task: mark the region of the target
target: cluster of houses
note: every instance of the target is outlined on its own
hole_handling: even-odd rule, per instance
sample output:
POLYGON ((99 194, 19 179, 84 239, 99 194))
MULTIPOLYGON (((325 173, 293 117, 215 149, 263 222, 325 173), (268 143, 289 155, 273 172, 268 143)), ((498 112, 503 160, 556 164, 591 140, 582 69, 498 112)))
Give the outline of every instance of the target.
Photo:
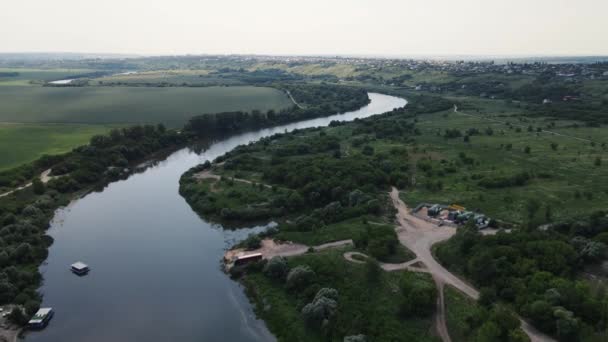
POLYGON ((433 222, 440 226, 446 225, 456 227, 467 223, 472 220, 477 228, 481 230, 490 227, 491 219, 485 215, 471 211, 467 211, 464 207, 455 204, 449 205, 436 204, 422 203, 413 210, 413 214, 420 218, 433 222))
POLYGON ((482 59, 464 56, 460 58, 456 57, 420 56, 419 59, 407 58, 394 58, 347 56, 274 56, 252 55, 230 55, 228 56, 199 56, 200 61, 211 60, 230 59, 236 62, 261 62, 292 65, 312 63, 324 64, 351 65, 371 69, 397 68, 406 70, 443 72, 459 74, 482 73, 491 73, 537 75, 548 73, 566 79, 585 78, 589 79, 608 78, 608 66, 606 58, 536 58, 511 58, 513 59, 487 57, 482 59))

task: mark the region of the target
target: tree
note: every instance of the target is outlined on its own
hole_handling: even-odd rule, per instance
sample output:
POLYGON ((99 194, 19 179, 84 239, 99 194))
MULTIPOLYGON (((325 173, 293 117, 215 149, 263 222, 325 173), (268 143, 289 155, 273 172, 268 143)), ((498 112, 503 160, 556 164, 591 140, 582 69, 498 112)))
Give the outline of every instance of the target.
POLYGON ((495 322, 491 321, 486 321, 479 329, 477 335, 476 341, 481 342, 492 342, 499 341, 501 334, 501 330, 495 322))
POLYGON ((555 151, 557 150, 558 146, 558 144, 554 142, 553 141, 550 145, 552 150, 555 151))
POLYGON ((293 289, 300 290, 308 286, 314 279, 316 275, 314 271, 310 267, 306 265, 301 265, 295 267, 288 272, 287 278, 286 285, 288 289, 293 289))
POLYGON ((378 281, 379 280, 381 276, 382 270, 379 263, 376 260, 372 258, 367 258, 366 263, 366 275, 367 279, 370 283, 374 283, 378 281))
POLYGON ((557 320, 556 325, 557 334, 560 340, 566 341, 570 341, 575 340, 579 330, 579 324, 578 320, 574 317, 573 313, 567 310, 562 307, 556 307, 553 313, 554 316, 557 320))
POLYGON ((44 193, 45 191, 45 186, 39 177, 35 177, 32 183, 34 193, 40 195, 44 193))
POLYGON ((268 277, 279 280, 284 280, 286 275, 289 271, 289 267, 285 258, 280 256, 276 256, 271 258, 265 266, 263 271, 268 277))
POLYGON ((260 248, 261 246, 261 240, 259 236, 254 234, 252 234, 248 236, 248 237, 244 242, 246 249, 250 250, 254 250, 260 248))
POLYGON ((598 156, 598 158, 597 156, 594 162, 594 165, 597 167, 601 166, 602 162, 601 157, 598 156))
POLYGON ((437 294, 436 289, 433 285, 425 283, 421 283, 412 278, 412 276, 406 273, 401 281, 401 291, 403 295, 403 301, 401 304, 400 311, 402 315, 407 316, 413 315, 424 316, 428 316, 434 312, 436 305, 436 298, 437 294))
POLYGON ((550 304, 545 301, 539 300, 532 303, 529 308, 529 315, 532 319, 536 326, 540 329, 546 331, 553 331, 554 327, 553 310, 550 304))
POLYGON ((533 199, 529 199, 526 203, 526 211, 528 220, 532 220, 540 208, 541 205, 537 199, 531 198, 533 199))
POLYGON ((374 154, 374 148, 372 146, 368 145, 367 145, 362 149, 362 153, 365 155, 366 155, 370 156, 374 154))
POLYGON ((524 151, 526 154, 530 154, 531 152, 531 148, 529 146, 525 146, 524 151))
POLYGON ((30 316, 35 314, 40 307, 40 303, 34 300, 30 300, 26 302, 24 306, 25 312, 30 316))
POLYGON ((323 288, 317 292, 312 302, 304 306, 301 312, 305 320, 309 325, 317 327, 328 324, 329 320, 335 315, 338 305, 337 301, 338 299, 338 294, 337 290, 330 288, 323 288))
POLYGON ((20 307, 14 307, 10 313, 8 317, 10 321, 16 324, 21 326, 27 324, 28 320, 23 311, 20 307))

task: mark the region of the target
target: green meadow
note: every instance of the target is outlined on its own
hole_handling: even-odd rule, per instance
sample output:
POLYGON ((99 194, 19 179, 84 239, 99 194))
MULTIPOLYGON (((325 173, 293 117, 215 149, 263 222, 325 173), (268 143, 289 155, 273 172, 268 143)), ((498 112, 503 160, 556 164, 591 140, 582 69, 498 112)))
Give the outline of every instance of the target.
POLYGON ((263 111, 286 108, 291 105, 289 98, 282 92, 274 88, 248 86, 192 88, 177 87, 40 87, 5 86, 0 93, 0 122, 36 123, 125 124, 163 123, 171 127, 180 127, 193 116, 208 113, 243 110, 249 111, 255 109, 263 111))
POLYGON ((45 154, 60 154, 70 151, 73 147, 86 144, 93 135, 105 133, 111 129, 111 126, 104 125, 40 124, 0 124, 0 166, 0 170, 8 169, 34 160, 45 154))
POLYGON ((421 134, 416 138, 417 144, 409 149, 417 164, 423 163, 432 166, 432 171, 426 172, 417 167, 413 168, 416 174, 416 186, 402 195, 411 206, 422 202, 455 203, 463 205, 473 210, 478 209, 494 217, 512 222, 522 222, 526 220, 526 207, 531 201, 544 204, 538 214, 558 218, 587 213, 603 208, 608 198, 608 154, 606 148, 608 137, 606 128, 587 127, 580 123, 540 117, 536 118, 524 117, 519 108, 499 101, 484 104, 480 110, 449 111, 422 115, 417 118, 417 126, 421 134), (522 172, 530 173, 533 177, 523 185, 491 188, 480 186, 481 179, 498 179, 511 177, 522 172), (445 138, 446 129, 462 131, 463 137, 445 138), (477 129, 479 133, 470 136, 467 143, 463 136, 468 129, 477 129), (427 185, 441 181, 441 190, 427 185))

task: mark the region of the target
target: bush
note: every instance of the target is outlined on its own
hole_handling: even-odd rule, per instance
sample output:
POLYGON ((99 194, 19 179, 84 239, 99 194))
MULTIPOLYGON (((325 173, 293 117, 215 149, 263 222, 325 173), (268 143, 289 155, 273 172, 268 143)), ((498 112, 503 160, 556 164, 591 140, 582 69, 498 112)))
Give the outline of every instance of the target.
POLYGON ((337 290, 332 288, 321 288, 317 293, 313 301, 315 301, 323 297, 329 298, 337 301, 339 295, 337 290))
POLYGON ((260 237, 254 234, 251 234, 244 242, 244 244, 247 250, 253 250, 257 249, 261 247, 261 241, 260 237))
POLYGON ((432 284, 422 284, 411 279, 411 275, 406 275, 401 282, 401 290, 404 298, 401 307, 401 314, 405 316, 410 316, 414 315, 419 316, 427 316, 432 314, 435 310, 437 292, 435 288, 432 284))
POLYGON ((289 271, 289 267, 285 258, 280 256, 276 256, 271 258, 265 266, 263 271, 265 275, 271 278, 279 280, 284 280, 286 275, 289 271))
POLYGON ((327 288, 323 288, 318 291, 313 301, 302 308, 302 314, 305 320, 309 325, 317 327, 327 324, 330 319, 335 315, 338 305, 337 301, 338 293, 335 289, 327 288))
POLYGON ((28 321, 28 319, 21 308, 17 307, 14 307, 10 313, 8 317, 9 320, 15 324, 20 325, 20 326, 25 325, 28 321))
POLYGON ((308 286, 314 279, 316 275, 314 271, 309 267, 305 265, 301 265, 303 266, 298 266, 290 270, 287 276, 286 286, 290 289, 298 289, 300 290, 308 286))

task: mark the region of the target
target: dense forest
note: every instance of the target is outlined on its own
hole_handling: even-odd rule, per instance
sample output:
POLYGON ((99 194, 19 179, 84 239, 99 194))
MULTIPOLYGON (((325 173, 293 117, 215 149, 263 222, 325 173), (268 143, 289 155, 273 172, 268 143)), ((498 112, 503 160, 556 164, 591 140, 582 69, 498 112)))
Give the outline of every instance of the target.
POLYGON ((489 305, 498 301, 512 305, 538 328, 557 337, 562 341, 599 341, 608 327, 608 297, 602 287, 597 287, 580 279, 580 271, 586 267, 603 261, 606 257, 608 237, 608 217, 605 212, 597 212, 588 217, 582 217, 534 229, 521 229, 508 233, 504 232, 493 236, 482 236, 472 227, 460 228, 456 236, 436 249, 436 255, 445 265, 472 280, 481 288, 481 304, 489 305))

